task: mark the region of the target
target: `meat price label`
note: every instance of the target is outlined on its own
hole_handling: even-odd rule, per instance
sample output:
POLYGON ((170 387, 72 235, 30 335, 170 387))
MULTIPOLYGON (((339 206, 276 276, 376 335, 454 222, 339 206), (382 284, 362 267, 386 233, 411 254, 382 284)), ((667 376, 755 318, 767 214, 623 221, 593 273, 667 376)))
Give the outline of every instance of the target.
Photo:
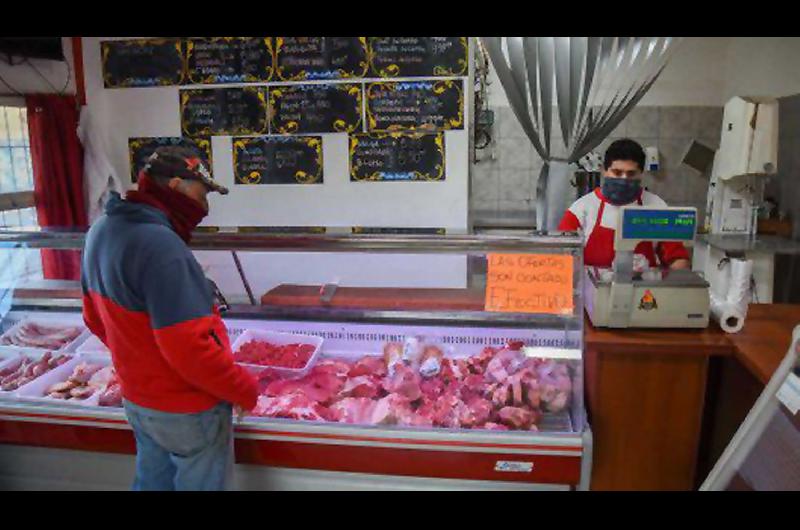
POLYGON ((541 313, 563 315, 571 315, 574 309, 573 296, 573 259, 570 255, 492 253, 487 256, 488 266, 485 300, 485 310, 495 312, 522 313, 541 313))

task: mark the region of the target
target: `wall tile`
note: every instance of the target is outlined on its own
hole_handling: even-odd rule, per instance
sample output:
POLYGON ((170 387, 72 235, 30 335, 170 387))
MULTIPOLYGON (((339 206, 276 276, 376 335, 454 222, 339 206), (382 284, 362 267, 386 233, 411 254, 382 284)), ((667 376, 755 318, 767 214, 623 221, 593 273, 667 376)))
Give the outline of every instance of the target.
POLYGON ((527 200, 533 195, 535 188, 535 183, 538 175, 529 170, 517 170, 515 171, 509 170, 500 172, 498 198, 501 200, 527 200))
POLYGON ((500 185, 498 177, 499 175, 496 169, 486 164, 477 164, 473 166, 472 185, 472 196, 481 201, 486 200, 497 200, 500 185))
POLYGON ((500 107, 495 109, 495 123, 493 127, 493 136, 500 140, 510 138, 527 138, 527 137, 511 107, 500 107))
POLYGON ((723 111, 723 107, 695 107, 696 117, 696 133, 697 137, 707 138, 712 139, 712 147, 718 146, 721 133, 723 111))
POLYGON ((511 139, 502 139, 498 141, 497 157, 498 167, 503 170, 530 169, 533 167, 533 156, 534 150, 532 145, 528 139, 511 139))
POLYGON ((696 121, 697 113, 694 107, 679 107, 662 107, 660 111, 658 132, 658 136, 662 139, 669 138, 689 138, 697 136, 697 123, 696 121))
POLYGON ((681 160, 689 146, 691 141, 690 137, 685 137, 681 138, 661 138, 651 145, 657 145, 659 151, 660 167, 667 172, 677 169, 682 166, 681 160))
POLYGON ((634 107, 630 112, 626 119, 626 135, 633 137, 639 136, 644 137, 653 137, 658 136, 659 122, 659 107, 634 107))

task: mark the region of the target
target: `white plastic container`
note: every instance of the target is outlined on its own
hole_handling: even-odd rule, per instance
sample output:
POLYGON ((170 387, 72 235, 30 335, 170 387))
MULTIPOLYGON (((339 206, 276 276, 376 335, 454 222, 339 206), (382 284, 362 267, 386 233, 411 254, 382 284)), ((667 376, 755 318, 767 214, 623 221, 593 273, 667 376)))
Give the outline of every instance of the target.
MULTIPOLYGON (((62 353, 54 353, 53 356, 58 357, 64 356, 70 359, 65 363, 35 378, 16 390, 8 391, 0 390, 0 398, 4 399, 15 398, 21 390, 27 386, 32 384, 67 365, 71 364, 76 359, 73 355, 62 353)), ((30 351, 23 351, 16 357, 8 359, 2 363, 0 363, 0 368, 4 368, 24 357, 34 360, 38 360, 42 358, 46 352, 28 350, 30 351)))
POLYGON ((110 357, 110 352, 98 337, 90 333, 86 340, 77 348, 76 353, 83 355, 85 354, 90 355, 94 355, 110 357))
POLYGON ((317 336, 248 329, 239 335, 232 345, 232 350, 235 355, 243 344, 253 340, 265 341, 278 346, 298 343, 313 345, 315 349, 304 367, 297 369, 258 365, 236 362, 255 373, 260 373, 264 371, 269 371, 285 379, 299 378, 307 374, 316 362, 322 349, 323 339, 317 336))
POLYGON ((70 361, 43 375, 18 389, 15 397, 20 401, 42 404, 88 407, 99 407, 100 392, 96 391, 89 397, 82 400, 74 399, 64 400, 47 397, 45 393, 49 387, 57 383, 66 381, 77 366, 83 362, 107 366, 111 364, 110 359, 99 356, 82 356, 74 358, 70 361))
POLYGON ((76 338, 56 349, 46 348, 42 348, 34 346, 23 346, 11 344, 0 344, 3 348, 14 348, 24 350, 29 350, 61 352, 68 352, 74 350, 75 346, 83 340, 86 330, 85 326, 76 321, 57 317, 37 316, 35 317, 27 317, 22 319, 14 325, 2 335, 0 335, 0 343, 4 338, 13 334, 21 327, 28 323, 32 322, 35 324, 44 326, 67 327, 77 328, 81 330, 76 338))

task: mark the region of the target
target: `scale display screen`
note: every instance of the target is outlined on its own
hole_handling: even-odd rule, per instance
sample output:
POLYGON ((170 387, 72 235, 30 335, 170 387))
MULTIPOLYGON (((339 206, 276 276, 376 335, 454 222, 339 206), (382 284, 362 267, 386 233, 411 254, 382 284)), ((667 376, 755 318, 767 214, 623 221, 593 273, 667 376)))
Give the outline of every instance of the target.
POLYGON ((622 233, 622 239, 631 240, 655 240, 678 241, 692 241, 695 236, 697 218, 696 210, 688 209, 666 209, 662 210, 648 209, 626 209, 623 214, 622 233))

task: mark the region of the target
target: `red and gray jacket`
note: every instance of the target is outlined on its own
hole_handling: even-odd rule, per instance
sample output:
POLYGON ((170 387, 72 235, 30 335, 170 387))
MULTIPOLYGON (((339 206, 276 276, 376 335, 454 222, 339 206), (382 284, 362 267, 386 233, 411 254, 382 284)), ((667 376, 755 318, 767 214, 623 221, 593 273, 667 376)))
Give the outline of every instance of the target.
POLYGON ((138 405, 167 412, 192 413, 207 410, 221 401, 237 404, 249 411, 255 406, 258 391, 256 378, 234 363, 227 332, 213 300, 213 291, 200 266, 187 246, 174 231, 165 213, 148 205, 125 201, 114 193, 106 206, 106 213, 94 223, 87 234, 82 263, 83 316, 87 326, 109 348, 120 381, 124 398, 138 405))

